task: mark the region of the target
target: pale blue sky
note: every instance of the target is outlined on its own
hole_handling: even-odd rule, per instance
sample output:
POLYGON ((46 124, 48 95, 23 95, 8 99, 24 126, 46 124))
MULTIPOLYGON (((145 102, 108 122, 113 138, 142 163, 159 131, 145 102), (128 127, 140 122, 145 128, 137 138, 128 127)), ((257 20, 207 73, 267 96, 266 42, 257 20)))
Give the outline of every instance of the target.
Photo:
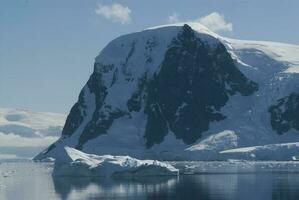
POLYGON ((277 41, 295 44, 299 44, 299 28, 298 24, 299 16, 299 0, 293 0, 174 0, 153 0, 149 1, 143 0, 112 1, 96 0, 0 0, 0 107, 25 108, 37 111, 45 111, 67 113, 76 100, 79 93, 92 71, 94 58, 109 41, 120 35, 140 30, 148 27, 167 23, 171 15, 173 20, 196 20, 215 12, 225 19, 225 24, 233 30, 225 30, 220 33, 234 38, 256 40, 266 40, 277 41), (117 9, 111 14, 110 9, 112 4, 118 4, 123 6, 124 10, 117 9))

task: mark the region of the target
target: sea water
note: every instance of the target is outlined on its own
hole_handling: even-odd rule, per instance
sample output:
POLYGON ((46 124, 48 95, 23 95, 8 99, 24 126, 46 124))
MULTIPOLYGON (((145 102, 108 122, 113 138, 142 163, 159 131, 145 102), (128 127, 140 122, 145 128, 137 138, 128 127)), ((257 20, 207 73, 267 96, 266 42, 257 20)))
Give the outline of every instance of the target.
POLYGON ((251 162, 239 161, 217 162, 172 162, 172 164, 179 168, 183 174, 178 177, 150 177, 124 179, 76 177, 52 177, 53 163, 36 163, 29 160, 9 161, 2 161, 0 165, 0 200, 27 200, 84 199, 169 199, 180 199, 187 200, 191 199, 208 200, 228 200, 232 199, 253 200, 266 200, 270 199, 295 200, 299 200, 299 162, 251 162))

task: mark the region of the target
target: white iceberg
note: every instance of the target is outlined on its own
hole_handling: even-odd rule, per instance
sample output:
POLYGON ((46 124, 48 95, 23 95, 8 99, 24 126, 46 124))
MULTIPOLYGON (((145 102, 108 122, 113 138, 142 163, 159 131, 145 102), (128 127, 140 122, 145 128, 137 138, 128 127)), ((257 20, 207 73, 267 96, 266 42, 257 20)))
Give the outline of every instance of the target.
POLYGON ((55 164, 53 172, 53 176, 96 176, 105 177, 116 176, 121 177, 144 176, 178 176, 179 170, 175 168, 171 165, 166 163, 154 160, 140 160, 133 158, 129 156, 118 156, 106 155, 100 156, 91 154, 87 154, 70 147, 64 147, 64 151, 59 158, 55 160, 55 164))

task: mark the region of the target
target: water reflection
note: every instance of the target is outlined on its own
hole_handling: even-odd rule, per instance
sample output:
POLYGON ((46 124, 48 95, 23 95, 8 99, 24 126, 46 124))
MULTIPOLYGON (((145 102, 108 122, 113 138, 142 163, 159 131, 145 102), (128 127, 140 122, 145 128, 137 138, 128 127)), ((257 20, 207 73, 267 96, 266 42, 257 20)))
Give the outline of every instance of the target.
POLYGON ((132 199, 146 199, 147 196, 151 194, 159 194, 163 191, 166 191, 172 188, 179 180, 178 178, 170 177, 153 177, 149 178, 127 179, 98 178, 86 178, 58 177, 52 176, 55 192, 60 195, 61 199, 99 199, 97 198, 105 199, 119 198, 132 199))
POLYGON ((286 174, 288 173, 277 176, 276 180, 277 181, 273 182, 272 193, 272 199, 275 200, 287 199, 288 200, 299 200, 299 174, 286 174))
POLYGON ((117 198, 132 199, 203 199, 207 200, 212 199, 220 199, 218 200, 232 199, 234 195, 231 191, 234 191, 237 175, 197 175, 195 176, 181 176, 180 178, 160 177, 137 179, 125 179, 97 178, 98 179, 84 178, 58 177, 53 177, 54 186, 56 193, 58 193, 62 199, 113 199, 117 198))
POLYGON ((119 180, 107 178, 96 178, 98 179, 85 178, 53 177, 55 192, 63 199, 148 199, 180 199, 191 200, 195 199, 204 200, 229 200, 233 199, 252 200, 265 200, 269 199, 280 200, 299 200, 299 174, 258 173, 256 174, 209 174, 182 176, 178 178, 163 177, 136 179, 119 180))

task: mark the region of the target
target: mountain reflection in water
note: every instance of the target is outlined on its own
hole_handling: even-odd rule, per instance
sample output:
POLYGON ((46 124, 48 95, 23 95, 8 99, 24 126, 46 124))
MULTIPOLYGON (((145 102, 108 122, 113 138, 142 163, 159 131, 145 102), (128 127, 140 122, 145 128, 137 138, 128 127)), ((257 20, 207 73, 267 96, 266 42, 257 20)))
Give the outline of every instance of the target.
POLYGON ((252 199, 259 200, 276 199, 295 200, 299 200, 299 174, 262 173, 260 174, 213 174, 191 175, 180 176, 179 178, 161 177, 126 179, 96 178, 82 178, 60 177, 53 177, 55 192, 63 199, 180 199, 191 200, 195 199, 210 200, 229 200, 233 199, 252 200, 252 199))

